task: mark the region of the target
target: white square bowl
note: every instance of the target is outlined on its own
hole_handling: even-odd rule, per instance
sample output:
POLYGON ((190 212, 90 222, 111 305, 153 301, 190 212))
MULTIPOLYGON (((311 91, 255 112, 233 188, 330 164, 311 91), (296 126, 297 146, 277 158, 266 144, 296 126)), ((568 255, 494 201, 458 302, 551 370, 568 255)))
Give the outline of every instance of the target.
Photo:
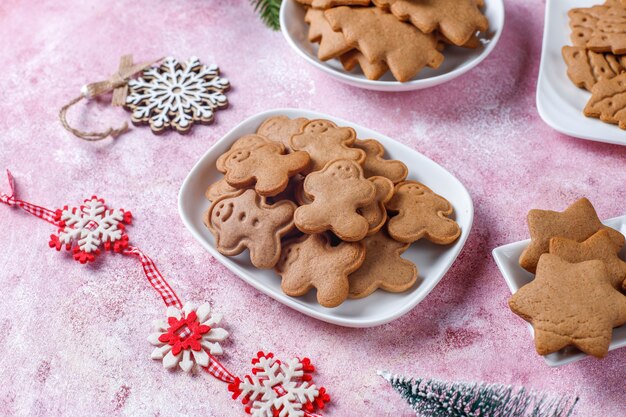
MULTIPOLYGON (((493 255, 498 266, 511 292, 514 293, 534 279, 534 275, 520 267, 518 261, 521 254, 531 241, 525 240, 497 247, 493 251, 493 255)), ((548 365, 553 367, 565 365, 585 358, 590 356, 573 347, 568 347, 559 351, 543 356, 548 365)), ((626 325, 613 329, 612 341, 609 348, 611 350, 626 346, 626 325)), ((612 227, 626 236, 626 215, 603 221, 606 226, 612 227)), ((626 246, 622 251, 621 255, 622 259, 626 259, 626 246)), ((528 324, 532 335, 534 334, 532 326, 528 324)), ((512 318, 518 319, 518 317, 511 312, 512 318)), ((522 321, 520 317, 518 321, 522 321)))
POLYGON ((465 73, 475 67, 487 57, 495 47, 500 37, 504 27, 504 5, 503 0, 485 0, 485 7, 483 12, 489 20, 489 32, 479 36, 482 45, 475 49, 447 46, 444 52, 445 59, 438 69, 425 68, 413 79, 403 83, 396 81, 389 72, 378 80, 368 80, 360 71, 354 72, 345 71, 338 59, 323 61, 319 60, 317 56, 318 45, 308 41, 308 24, 304 21, 305 7, 294 0, 283 0, 280 12, 280 21, 282 33, 290 46, 303 58, 313 66, 330 75, 339 81, 360 88, 382 91, 409 91, 432 87, 451 80, 465 73))
POLYGON ((591 95, 588 91, 577 87, 573 84, 567 75, 567 67, 562 57, 561 50, 564 45, 571 45, 568 12, 571 8, 582 7, 587 7, 603 3, 598 0, 548 0, 546 5, 545 24, 543 42, 536 97, 538 111, 542 119, 555 130, 573 137, 622 145, 626 145, 626 132, 616 125, 605 123, 595 118, 586 117, 582 112, 591 95))
POLYGON ((183 222, 197 240, 218 260, 242 279, 260 291, 296 310, 321 320, 339 325, 353 327, 370 327, 387 323, 407 313, 426 297, 452 265, 465 243, 470 232, 473 220, 473 203, 467 190, 453 175, 431 160, 412 149, 376 132, 337 118, 315 112, 296 109, 277 109, 257 114, 242 122, 212 146, 193 168, 184 181, 179 193, 179 212, 183 222), (394 294, 379 290, 364 299, 347 300, 337 308, 321 307, 316 301, 315 291, 311 291, 305 296, 296 298, 285 295, 281 289, 281 278, 272 270, 258 270, 250 264, 248 250, 236 257, 226 257, 218 252, 212 235, 203 224, 203 215, 210 205, 204 196, 207 186, 222 176, 214 166, 218 156, 227 151, 234 141, 245 134, 253 133, 266 118, 277 115, 285 115, 291 118, 304 117, 310 119, 324 118, 341 125, 354 128, 361 139, 372 138, 381 142, 386 149, 388 158, 403 160, 409 168, 409 179, 420 181, 450 201, 455 210, 455 219, 463 230, 460 237, 453 245, 439 246, 421 240, 410 247, 403 256, 416 264, 419 272, 418 282, 406 292, 394 294))

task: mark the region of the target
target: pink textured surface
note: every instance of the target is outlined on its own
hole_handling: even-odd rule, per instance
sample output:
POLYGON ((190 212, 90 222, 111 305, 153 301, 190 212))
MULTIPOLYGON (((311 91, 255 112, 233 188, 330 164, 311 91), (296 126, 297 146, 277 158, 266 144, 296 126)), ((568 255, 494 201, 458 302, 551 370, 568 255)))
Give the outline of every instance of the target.
MULTIPOLYGON (((112 206, 131 209, 137 220, 129 229, 132 242, 151 255, 183 299, 211 302, 225 317, 224 323, 232 335, 224 362, 240 376, 248 369, 249 358, 259 349, 272 350, 282 357, 305 355, 312 358, 319 372, 317 382, 328 387, 334 402, 325 415, 410 416, 408 406, 374 373, 378 368, 409 375, 518 384, 552 392, 581 395, 578 416, 624 416, 626 349, 615 351, 602 361, 590 359, 552 370, 535 353, 525 324, 507 309, 508 290, 489 253, 494 246, 526 238, 525 212, 534 207, 561 209, 580 196, 590 197, 602 218, 625 214, 626 148, 583 141, 556 134, 538 118, 534 98, 543 24, 544 1, 507 1, 507 24, 500 44, 489 58, 469 74, 435 89, 392 95, 362 91, 338 83, 311 68, 288 47, 281 35, 265 28, 246 1, 72 1, 68 2, 3 0, 0 6, 0 55, 4 57, 4 71, 0 79, 0 168, 10 167, 16 177, 21 198, 50 207, 75 204, 96 192, 112 206), (255 291, 223 267, 196 243, 178 218, 176 203, 178 187, 194 163, 220 136, 244 118, 259 111, 288 105, 331 113, 379 131, 413 147, 451 170, 470 189, 476 208, 475 226, 464 251, 445 278, 418 307, 394 323, 371 329, 344 329, 308 318, 255 291), (184 59, 191 55, 219 65, 232 84, 229 109, 218 113, 213 127, 196 127, 188 137, 171 134, 155 138, 147 128, 136 128, 118 140, 93 144, 82 142, 66 133, 57 122, 57 111, 85 83, 103 77, 116 67, 119 56, 129 51, 140 60, 171 54, 184 59)), ((163 315, 163 304, 150 289, 135 259, 106 255, 97 265, 84 267, 46 247, 51 226, 28 215, 2 206, 0 210, 0 335, 0 414, 7 416, 164 415, 242 416, 242 406, 232 401, 224 384, 206 377, 165 372, 149 356, 151 348, 145 340, 152 320, 163 315)), ((70 113, 70 118, 91 127, 128 120, 128 113, 102 105, 83 106, 70 113)))

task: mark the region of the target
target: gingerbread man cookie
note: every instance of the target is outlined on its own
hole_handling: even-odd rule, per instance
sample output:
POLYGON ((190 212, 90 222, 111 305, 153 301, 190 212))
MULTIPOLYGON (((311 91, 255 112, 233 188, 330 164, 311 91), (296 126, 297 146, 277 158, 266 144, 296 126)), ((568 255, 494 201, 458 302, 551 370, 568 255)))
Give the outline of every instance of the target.
POLYGON ((312 288, 317 288, 317 299, 320 305, 327 307, 335 307, 341 304, 348 296, 349 290, 348 276, 360 267, 365 257, 365 251, 362 243, 353 243, 343 242, 333 247, 325 234, 314 234, 304 236, 296 240, 288 241, 284 246, 282 255, 275 269, 282 278, 282 290, 289 296, 303 296, 312 288))
POLYGON ((304 192, 313 198, 313 203, 298 207, 294 216, 295 223, 299 230, 305 233, 312 234, 330 230, 345 241, 359 241, 367 235, 370 225, 367 219, 359 213, 358 209, 364 207, 373 202, 376 196, 376 188, 371 181, 364 178, 362 170, 359 164, 350 160, 336 160, 328 163, 323 170, 310 174, 306 178, 304 184, 304 192))
POLYGON ((312 120, 303 127, 302 133, 292 136, 290 142, 291 148, 295 150, 304 151, 308 152, 311 158, 311 172, 321 170, 330 161, 337 159, 341 159, 352 160, 362 164, 365 158, 365 154, 361 149, 356 149, 349 147, 356 141, 356 133, 352 128, 346 127, 339 127, 331 121, 319 119, 320 120, 312 120))
POLYGON ((396 185, 394 195, 387 205, 387 209, 398 214, 390 219, 388 226, 389 234, 398 242, 411 243, 423 238, 437 244, 449 244, 455 241, 461 235, 461 229, 455 221, 447 217, 453 213, 453 208, 447 200, 431 191, 428 187, 415 181, 405 181, 396 185))
POLYGON ((288 151, 291 151, 289 141, 292 136, 300 132, 302 128, 309 120, 305 118, 299 118, 291 119, 286 116, 276 116, 266 119, 257 130, 257 134, 265 137, 273 141, 282 143, 288 151))
POLYGON ((376 188, 376 192, 374 201, 366 206, 363 207, 357 210, 369 222, 369 228, 368 235, 371 235, 379 231, 385 223, 387 219, 386 203, 391 199, 394 193, 394 185, 388 178, 377 176, 369 178, 369 179, 376 188))
POLYGON ((242 190, 231 196, 225 196, 213 202, 205 216, 205 223, 216 239, 216 247, 221 254, 228 256, 235 256, 249 248, 251 262, 256 268, 267 269, 271 268, 278 262, 281 252, 281 238, 293 228, 293 216, 296 206, 291 201, 281 201, 271 206, 266 203, 265 198, 256 194, 254 190, 242 190))
POLYGON ((242 188, 254 185, 256 192, 263 196, 274 196, 285 190, 291 177, 304 170, 309 166, 310 160, 309 155, 305 152, 295 152, 288 154, 282 154, 274 144, 264 144, 252 148, 244 149, 239 149, 229 154, 229 158, 223 163, 226 169, 225 178, 229 185, 238 188, 242 188))
POLYGON ((621 288, 623 283, 626 279, 626 262, 622 261, 619 256, 620 249, 611 238, 608 230, 604 229, 597 232, 586 240, 581 243, 576 241, 560 237, 551 238, 549 249, 550 253, 558 256, 567 262, 576 263, 592 260, 600 260, 605 263, 611 284, 617 289, 621 288))
POLYGON ((388 178, 395 184, 405 180, 408 174, 408 168, 403 162, 396 160, 388 160, 384 159, 384 148, 381 143, 373 139, 357 140, 353 146, 362 150, 366 153, 366 157, 362 165, 365 177, 369 178, 373 176, 382 176, 388 178))
POLYGON ((361 267, 349 276, 350 287, 349 292, 349 298, 362 298, 368 296, 378 288, 391 292, 402 292, 408 289, 416 282, 418 274, 416 265, 400 256, 411 244, 394 241, 383 228, 375 234, 367 237, 363 241, 365 248, 365 259, 361 267))
POLYGON ((600 221, 594 208, 589 200, 585 198, 581 198, 570 206, 563 212, 533 209, 528 214, 528 225, 531 237, 531 241, 520 257, 519 262, 520 266, 534 274, 539 257, 544 253, 548 253, 550 239, 554 237, 561 237, 581 242, 587 239, 600 230, 607 229, 612 240, 620 249, 624 244, 624 236, 616 230, 604 226, 600 221))
POLYGON ((542 356, 559 350, 572 344, 587 354, 600 358, 607 354, 612 335, 612 328, 626 324, 626 297, 615 289, 610 283, 605 265, 602 261, 594 260, 577 263, 570 263, 553 254, 543 254, 539 260, 535 279, 521 288, 509 299, 509 305, 512 311, 533 325, 536 351, 542 356))
POLYGON ((221 179, 211 184, 207 189, 205 193, 205 197, 210 201, 214 201, 223 196, 230 195, 237 193, 240 190, 231 186, 226 182, 225 178, 221 178, 221 179))
POLYGON ((222 173, 226 173, 227 170, 225 164, 227 160, 231 157, 231 155, 241 150, 250 149, 266 144, 273 144, 281 154, 285 152, 285 147, 281 143, 273 141, 264 136, 256 134, 249 134, 241 137, 233 143, 228 151, 218 157, 216 164, 216 169, 222 173))

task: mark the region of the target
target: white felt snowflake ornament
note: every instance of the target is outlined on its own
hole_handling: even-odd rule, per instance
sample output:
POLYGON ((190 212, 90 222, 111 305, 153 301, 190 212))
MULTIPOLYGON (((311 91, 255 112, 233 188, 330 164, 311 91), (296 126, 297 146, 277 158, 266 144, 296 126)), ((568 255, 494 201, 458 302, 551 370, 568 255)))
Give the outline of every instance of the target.
POLYGON ((156 333, 152 333, 148 338, 149 343, 157 347, 152 351, 151 358, 157 360, 162 360, 164 367, 168 369, 175 368, 178 364, 183 371, 190 372, 197 365, 204 367, 209 366, 210 355, 220 355, 224 352, 218 342, 225 340, 228 336, 228 332, 222 328, 214 327, 221 321, 221 315, 217 314, 211 315, 211 308, 209 304, 205 303, 197 307, 191 303, 186 303, 182 310, 172 306, 168 307, 166 312, 167 320, 160 320, 156 322, 156 333))
POLYGON ((60 251, 64 247, 68 250, 73 250, 75 259, 82 263, 94 261, 96 256, 100 253, 100 248, 119 252, 128 247, 128 237, 125 232, 125 225, 132 223, 132 214, 122 209, 108 209, 103 199, 93 196, 84 202, 79 208, 66 206, 62 209, 57 210, 55 214, 55 220, 59 222, 59 231, 57 235, 51 234, 49 246, 60 251))
POLYGON ((227 99, 224 93, 229 87, 229 80, 219 77, 219 68, 215 65, 202 65, 197 57, 190 58, 187 62, 182 63, 171 57, 167 57, 159 67, 154 67, 144 70, 140 78, 128 81, 129 93, 126 99, 126 108, 132 111, 132 120, 134 124, 149 124, 154 133, 161 133, 169 128, 175 129, 180 133, 187 133, 195 123, 210 124, 213 120, 215 111, 228 105, 227 99))
POLYGON ((300 359, 295 358, 284 362, 275 359, 272 353, 258 352, 257 357, 252 360, 253 367, 251 375, 247 375, 243 380, 236 378, 234 382, 229 385, 229 391, 233 392, 233 398, 242 397, 242 403, 246 406, 245 411, 255 417, 308 417, 316 408, 323 409, 325 404, 331 400, 324 387, 318 388, 309 382, 313 379, 311 374, 315 369, 308 358, 300 359))

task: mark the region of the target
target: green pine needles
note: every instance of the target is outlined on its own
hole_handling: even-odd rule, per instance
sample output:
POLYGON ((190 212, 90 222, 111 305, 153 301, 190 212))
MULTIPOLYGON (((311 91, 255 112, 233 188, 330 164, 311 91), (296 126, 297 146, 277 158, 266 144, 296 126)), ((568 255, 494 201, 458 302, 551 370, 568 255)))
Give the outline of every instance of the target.
POLYGON ((250 0, 251 4, 253 5, 256 12, 258 12, 261 18, 265 24, 274 30, 280 30, 279 12, 282 0, 250 0))
POLYGON ((453 383, 424 378, 408 379, 383 371, 377 373, 387 380, 392 386, 409 404, 419 417, 565 417, 570 416, 579 398, 563 397, 554 397, 536 392, 504 385, 479 383, 453 383))

